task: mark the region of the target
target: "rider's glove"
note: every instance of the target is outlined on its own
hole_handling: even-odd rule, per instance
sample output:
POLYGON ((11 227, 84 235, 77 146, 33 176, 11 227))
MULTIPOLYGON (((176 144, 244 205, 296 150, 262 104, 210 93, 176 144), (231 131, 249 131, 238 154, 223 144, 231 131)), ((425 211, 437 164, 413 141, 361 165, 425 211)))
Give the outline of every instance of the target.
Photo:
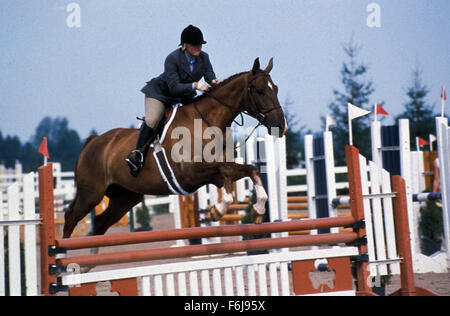
POLYGON ((212 87, 206 82, 195 82, 194 85, 195 89, 196 89, 203 92, 207 91, 207 90, 212 87))

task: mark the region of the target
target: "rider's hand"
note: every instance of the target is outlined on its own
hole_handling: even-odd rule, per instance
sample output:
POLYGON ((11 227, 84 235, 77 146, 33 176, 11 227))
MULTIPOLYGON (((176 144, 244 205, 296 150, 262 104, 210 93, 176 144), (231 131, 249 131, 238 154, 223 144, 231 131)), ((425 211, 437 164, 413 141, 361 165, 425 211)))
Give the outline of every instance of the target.
POLYGON ((212 79, 212 83, 215 85, 217 85, 221 83, 222 82, 218 79, 214 79, 213 81, 212 79))
POLYGON ((211 88, 211 86, 206 82, 196 82, 194 85, 197 90, 204 92, 211 88))

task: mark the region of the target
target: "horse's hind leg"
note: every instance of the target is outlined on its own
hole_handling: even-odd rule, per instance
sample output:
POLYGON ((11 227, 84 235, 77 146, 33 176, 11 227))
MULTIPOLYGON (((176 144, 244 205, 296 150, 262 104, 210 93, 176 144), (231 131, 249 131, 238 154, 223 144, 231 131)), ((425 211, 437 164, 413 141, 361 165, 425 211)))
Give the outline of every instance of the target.
POLYGON ((120 194, 116 195, 110 197, 109 204, 106 210, 101 214, 96 216, 94 220, 93 235, 103 235, 110 227, 121 219, 131 208, 137 204, 142 201, 143 195, 129 191, 124 189, 120 194))
POLYGON ((100 190, 90 187, 84 187, 80 186, 82 187, 77 187, 77 193, 68 210, 65 214, 65 220, 63 234, 63 238, 70 238, 73 231, 80 220, 81 220, 89 213, 94 209, 96 205, 100 203, 104 195, 104 191, 100 190))

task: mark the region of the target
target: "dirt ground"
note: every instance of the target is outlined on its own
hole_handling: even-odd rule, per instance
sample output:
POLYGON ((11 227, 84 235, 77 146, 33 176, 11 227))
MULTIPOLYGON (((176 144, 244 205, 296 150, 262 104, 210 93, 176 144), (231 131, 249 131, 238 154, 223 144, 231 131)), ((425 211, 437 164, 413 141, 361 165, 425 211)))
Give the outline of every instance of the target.
MULTIPOLYGON (((441 295, 450 296, 450 273, 444 274, 438 274, 431 273, 427 274, 416 274, 415 276, 416 286, 426 287, 441 295)), ((151 245, 147 244, 125 246, 107 247, 102 249, 100 253, 104 253, 116 251, 124 251, 144 249, 169 247, 175 244, 175 242, 159 242, 151 245)), ((167 214, 152 216, 152 225, 153 229, 158 230, 169 229, 174 228, 173 215, 167 214)), ((94 268, 92 271, 99 271, 103 270, 141 266, 169 262, 182 261, 180 260, 161 260, 154 262, 144 262, 128 264, 121 264, 110 266, 103 266, 94 268)), ((400 280, 399 276, 393 276, 386 288, 386 294, 390 294, 400 288, 400 280)), ((122 227, 114 227, 109 230, 107 234, 112 234, 128 232, 128 228, 122 227)), ((85 250, 83 251, 73 251, 69 252, 69 256, 84 255, 90 252, 85 250)), ((224 241, 237 240, 238 237, 230 237, 224 241)))

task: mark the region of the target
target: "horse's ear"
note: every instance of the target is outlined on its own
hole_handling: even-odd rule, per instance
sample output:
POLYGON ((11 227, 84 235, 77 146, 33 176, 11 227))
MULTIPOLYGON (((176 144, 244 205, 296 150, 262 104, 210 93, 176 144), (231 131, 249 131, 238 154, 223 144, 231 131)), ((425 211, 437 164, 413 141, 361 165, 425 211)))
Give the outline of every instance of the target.
POLYGON ((273 56, 270 60, 268 65, 264 71, 265 72, 268 74, 272 70, 273 66, 273 56))
POLYGON ((259 57, 255 59, 252 70, 252 74, 255 75, 260 69, 260 64, 259 57))

